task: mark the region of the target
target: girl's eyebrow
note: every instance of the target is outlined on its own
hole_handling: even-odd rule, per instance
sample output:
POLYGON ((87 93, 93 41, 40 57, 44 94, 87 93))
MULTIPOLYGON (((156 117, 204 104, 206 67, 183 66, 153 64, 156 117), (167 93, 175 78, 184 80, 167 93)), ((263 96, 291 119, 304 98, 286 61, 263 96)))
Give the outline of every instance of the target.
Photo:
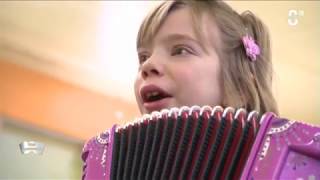
MULTIPOLYGON (((159 41, 161 44, 165 44, 177 41, 188 41, 193 43, 199 46, 203 50, 206 52, 207 52, 207 50, 203 43, 202 43, 196 39, 191 36, 187 34, 185 34, 174 33, 161 37, 159 37, 159 41)), ((137 52, 142 51, 148 49, 144 46, 142 45, 136 49, 139 51, 137 52)), ((151 46, 152 48, 154 41, 150 44, 151 46)))
MULTIPOLYGON (((159 37, 159 42, 162 44, 166 44, 177 41, 183 41, 181 40, 188 41, 189 41, 201 46, 202 47, 200 42, 190 36, 191 35, 184 34, 172 33, 174 34, 170 34, 162 37, 159 37)), ((142 45, 136 49, 139 51, 142 51, 146 49, 145 46, 142 45)), ((152 40, 154 41, 150 43, 151 47, 154 45, 152 44, 156 41, 152 40)))
POLYGON ((159 42, 162 43, 168 43, 176 41, 182 41, 182 40, 191 42, 195 44, 201 48, 204 52, 207 52, 207 50, 203 43, 202 43, 197 39, 196 39, 191 36, 187 34, 172 33, 172 34, 167 35, 163 37, 160 37, 159 42))
POLYGON ((174 41, 184 40, 191 41, 195 43, 200 45, 201 43, 197 40, 190 36, 186 34, 170 34, 166 36, 165 36, 161 38, 160 37, 160 42, 165 43, 171 42, 174 41))

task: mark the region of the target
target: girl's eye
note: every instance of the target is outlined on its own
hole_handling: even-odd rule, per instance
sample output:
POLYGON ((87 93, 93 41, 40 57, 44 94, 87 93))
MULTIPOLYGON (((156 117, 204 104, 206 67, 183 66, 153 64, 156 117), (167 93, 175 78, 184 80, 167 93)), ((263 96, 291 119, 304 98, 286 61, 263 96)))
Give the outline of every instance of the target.
POLYGON ((139 60, 139 64, 142 64, 150 57, 146 54, 142 53, 138 55, 139 60))
POLYGON ((173 56, 178 55, 183 55, 192 54, 192 50, 190 50, 190 49, 186 47, 180 47, 182 46, 173 48, 171 55, 173 56))

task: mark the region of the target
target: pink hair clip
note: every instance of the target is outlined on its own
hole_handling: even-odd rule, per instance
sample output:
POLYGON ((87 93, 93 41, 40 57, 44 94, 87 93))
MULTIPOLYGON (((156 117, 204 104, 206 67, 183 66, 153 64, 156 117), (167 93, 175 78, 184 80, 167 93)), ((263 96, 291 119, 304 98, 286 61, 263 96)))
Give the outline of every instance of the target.
POLYGON ((250 61, 256 61, 257 54, 258 55, 260 55, 260 47, 255 43, 253 38, 251 36, 247 35, 243 37, 242 36, 242 41, 244 45, 246 51, 246 55, 252 60, 250 61))

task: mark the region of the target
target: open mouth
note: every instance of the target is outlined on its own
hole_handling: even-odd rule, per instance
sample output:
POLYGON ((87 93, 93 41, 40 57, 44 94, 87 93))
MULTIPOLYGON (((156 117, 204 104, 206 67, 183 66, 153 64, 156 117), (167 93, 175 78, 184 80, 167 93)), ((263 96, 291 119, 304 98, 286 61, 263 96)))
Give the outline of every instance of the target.
POLYGON ((142 99, 144 103, 148 103, 152 102, 159 101, 165 98, 172 97, 172 96, 162 89, 158 87, 153 85, 149 85, 142 88, 140 92, 142 99))
POLYGON ((154 92, 150 92, 145 95, 144 102, 152 102, 157 101, 168 97, 170 97, 158 91, 152 91, 154 92))

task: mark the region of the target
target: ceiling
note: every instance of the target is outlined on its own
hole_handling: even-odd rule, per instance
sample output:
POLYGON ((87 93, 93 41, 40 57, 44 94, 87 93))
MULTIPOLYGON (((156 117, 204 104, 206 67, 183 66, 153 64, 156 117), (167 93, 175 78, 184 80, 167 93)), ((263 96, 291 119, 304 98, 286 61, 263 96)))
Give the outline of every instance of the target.
MULTIPOLYGON (((130 102, 135 101, 132 88, 137 68, 137 59, 135 49, 135 39, 139 25, 150 8, 160 1, 65 1, 22 1, 18 2, 0 1, 0 59, 11 61, 81 86, 107 95, 118 96, 130 102)), ((273 61, 275 66, 275 93, 281 108, 285 115, 302 118, 308 115, 320 117, 319 113, 314 110, 314 98, 320 99, 312 89, 319 89, 317 78, 320 72, 319 59, 319 48, 320 26, 317 18, 320 17, 320 2, 314 1, 226 1, 240 12, 250 9, 260 17, 269 27, 272 38, 273 61), (288 23, 288 14, 290 10, 296 10, 297 14, 294 18, 298 19, 298 24, 292 27, 288 23), (294 87, 299 84, 310 90, 307 101, 300 96, 301 90, 294 87), (296 114, 291 114, 292 109, 301 108, 301 100, 309 105, 307 109, 296 114)))

